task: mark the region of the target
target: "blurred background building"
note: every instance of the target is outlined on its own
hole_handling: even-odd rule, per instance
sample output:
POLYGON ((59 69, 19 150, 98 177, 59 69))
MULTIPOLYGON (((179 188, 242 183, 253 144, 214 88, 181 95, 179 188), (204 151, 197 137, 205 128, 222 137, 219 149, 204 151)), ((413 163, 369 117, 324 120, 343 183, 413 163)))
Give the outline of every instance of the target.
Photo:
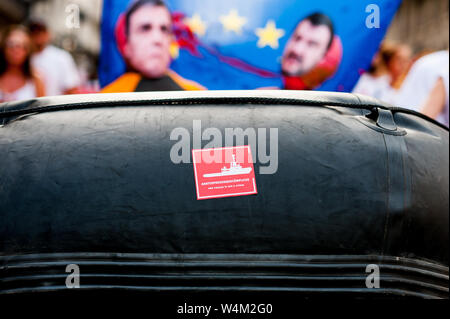
POLYGON ((0 28, 12 23, 18 23, 26 19, 32 1, 22 0, 0 0, 0 28))
POLYGON ((386 38, 393 41, 408 44, 413 49, 414 53, 431 50, 433 51, 440 50, 445 50, 449 48, 449 0, 404 0, 388 32, 386 38))

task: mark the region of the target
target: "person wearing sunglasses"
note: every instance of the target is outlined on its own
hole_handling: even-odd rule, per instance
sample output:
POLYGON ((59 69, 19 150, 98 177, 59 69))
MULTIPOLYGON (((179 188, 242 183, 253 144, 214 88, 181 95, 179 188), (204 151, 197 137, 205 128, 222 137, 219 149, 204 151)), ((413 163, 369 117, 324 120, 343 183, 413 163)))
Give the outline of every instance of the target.
POLYGON ((30 63, 31 49, 31 44, 29 35, 26 28, 22 26, 10 26, 4 32, 0 38, 0 102, 6 102, 18 100, 33 99, 31 98, 40 97, 45 95, 45 88, 43 82, 34 71, 30 63))

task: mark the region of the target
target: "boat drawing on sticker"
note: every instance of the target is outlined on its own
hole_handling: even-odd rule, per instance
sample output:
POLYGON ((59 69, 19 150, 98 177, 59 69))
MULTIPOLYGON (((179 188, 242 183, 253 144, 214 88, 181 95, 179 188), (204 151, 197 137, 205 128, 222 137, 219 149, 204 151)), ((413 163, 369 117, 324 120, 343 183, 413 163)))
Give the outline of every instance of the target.
POLYGON ((235 155, 232 155, 233 159, 231 163, 229 168, 225 167, 222 168, 220 173, 204 174, 203 177, 206 178, 219 177, 226 176, 241 175, 248 174, 252 171, 251 167, 246 168, 242 168, 242 166, 238 164, 237 164, 235 155))

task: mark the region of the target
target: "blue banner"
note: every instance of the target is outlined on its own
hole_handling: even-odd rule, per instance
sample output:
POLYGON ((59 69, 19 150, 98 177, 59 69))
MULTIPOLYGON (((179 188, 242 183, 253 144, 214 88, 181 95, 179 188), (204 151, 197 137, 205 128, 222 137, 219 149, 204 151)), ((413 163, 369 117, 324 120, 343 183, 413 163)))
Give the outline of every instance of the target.
MULTIPOLYGON (((173 48, 171 69, 183 77, 195 81, 209 89, 253 89, 271 87, 283 88, 289 84, 306 89, 349 92, 353 89, 362 72, 368 68, 402 0, 318 0, 314 1, 298 0, 229 0, 225 1, 211 0, 167 0, 166 3, 173 16, 177 41, 173 48), (333 36, 322 59, 311 68, 305 67, 302 73, 300 65, 298 76, 290 74, 284 69, 289 69, 287 60, 291 58, 291 65, 307 64, 308 56, 303 57, 289 52, 289 44, 295 40, 304 41, 297 32, 301 23, 316 13, 326 17, 332 22, 333 36), (188 27, 192 34, 183 32, 184 25, 188 27)), ((103 4, 102 31, 102 42, 99 72, 100 83, 102 87, 112 82, 125 72, 126 65, 119 48, 117 27, 121 17, 132 1, 122 0, 105 0, 103 4)), ((315 22, 311 19, 303 25, 307 36, 322 32, 323 37, 327 37, 327 29, 312 29, 324 19, 320 18, 315 22)), ((314 41, 310 39, 308 43, 313 47, 314 41)))

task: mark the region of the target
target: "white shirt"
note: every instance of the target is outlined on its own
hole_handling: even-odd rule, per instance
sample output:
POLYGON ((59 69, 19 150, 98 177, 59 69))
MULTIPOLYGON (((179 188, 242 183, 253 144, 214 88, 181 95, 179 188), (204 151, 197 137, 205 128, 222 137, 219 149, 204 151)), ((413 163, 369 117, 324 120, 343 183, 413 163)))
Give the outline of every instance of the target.
POLYGON ((80 85, 80 81, 77 69, 72 57, 68 52, 53 46, 49 45, 40 52, 33 55, 31 60, 32 64, 44 81, 46 95, 50 96, 61 95, 66 91, 80 85))
POLYGON ((21 100, 26 100, 34 98, 37 96, 36 89, 34 82, 30 80, 28 80, 24 85, 15 91, 13 92, 8 92, 10 93, 5 92, 0 89, 0 102, 5 102, 21 100))
POLYGON ((375 77, 365 72, 360 78, 357 84, 353 90, 353 93, 361 94, 373 97, 382 100, 386 96, 386 92, 390 90, 390 79, 389 75, 385 75, 377 77, 375 77))
POLYGON ((438 116, 437 120, 442 123, 448 126, 449 120, 449 51, 441 51, 424 56, 417 61, 416 61, 412 67, 396 97, 395 102, 396 106, 408 108, 419 112, 426 102, 432 90, 435 86, 439 78, 442 78, 446 89, 446 104, 442 113, 438 116))

